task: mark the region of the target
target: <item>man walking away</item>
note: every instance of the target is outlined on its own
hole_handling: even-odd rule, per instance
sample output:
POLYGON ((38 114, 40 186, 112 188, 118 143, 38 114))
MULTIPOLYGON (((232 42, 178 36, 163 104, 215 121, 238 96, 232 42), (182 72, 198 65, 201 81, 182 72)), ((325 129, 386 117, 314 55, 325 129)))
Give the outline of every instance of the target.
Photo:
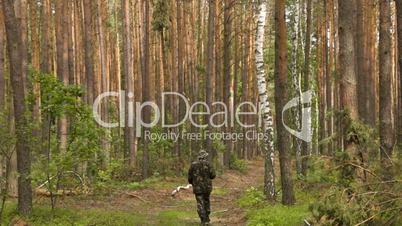
POLYGON ((208 153, 202 149, 199 153, 197 161, 193 162, 189 170, 188 177, 188 181, 193 187, 193 192, 195 195, 197 202, 197 211, 199 216, 201 220, 202 225, 209 225, 210 219, 209 220, 210 210, 210 195, 212 191, 212 181, 216 176, 215 171, 208 161, 208 153))

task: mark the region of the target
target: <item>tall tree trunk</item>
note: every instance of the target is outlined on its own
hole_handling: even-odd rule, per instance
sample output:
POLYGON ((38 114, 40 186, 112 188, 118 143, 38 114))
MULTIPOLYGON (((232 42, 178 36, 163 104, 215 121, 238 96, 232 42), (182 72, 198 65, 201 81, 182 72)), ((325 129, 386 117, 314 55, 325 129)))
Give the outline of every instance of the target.
MULTIPOLYGON (((250 46, 251 32, 249 28, 249 23, 250 17, 248 14, 244 14, 244 22, 242 23, 243 31, 243 46, 242 75, 242 103, 250 101, 249 100, 249 85, 248 81, 249 73, 248 66, 250 62, 250 46)), ((242 158, 246 159, 248 156, 247 154, 249 149, 248 144, 248 139, 243 139, 242 142, 242 158)), ((243 115, 241 119, 243 124, 247 124, 247 121, 249 116, 247 115, 243 115)), ((249 3, 245 3, 244 7, 243 5, 243 10, 247 10, 251 8, 250 4, 249 3)), ((246 134, 249 129, 244 126, 241 127, 243 134, 246 134)), ((245 106, 243 110, 248 111, 249 111, 248 106, 245 106)))
MULTIPOLYGON (((343 141, 345 148, 345 150, 358 165, 362 165, 364 160, 362 154, 357 145, 356 139, 349 135, 352 123, 359 120, 357 88, 357 78, 356 55, 356 41, 355 37, 356 17, 356 0, 338 0, 339 8, 339 73, 341 76, 340 86, 341 100, 341 109, 347 113, 348 119, 343 119, 342 131, 343 141)), ((365 180, 364 172, 361 169, 357 169, 356 172, 358 176, 365 180)))
MULTIPOLYGON (((37 0, 30 0, 29 5, 30 9, 31 33, 31 49, 32 47, 31 56, 31 60, 32 70, 36 71, 40 71, 40 47, 39 32, 37 6, 37 0)), ((39 85, 37 82, 33 82, 33 86, 32 89, 35 100, 32 111, 33 119, 36 122, 40 122, 40 94, 39 85)), ((36 128, 34 131, 34 136, 39 138, 40 135, 38 130, 36 128)))
MULTIPOLYGON (((69 82, 68 52, 68 21, 69 11, 68 2, 56 1, 56 41, 57 63, 57 77, 63 84, 67 85, 69 82)), ((68 128, 66 115, 59 118, 58 125, 59 149, 63 152, 65 152, 67 148, 67 138, 68 128)))
POLYGON ((25 100, 23 79, 27 72, 22 65, 23 60, 26 56, 23 49, 24 46, 21 34, 21 26, 16 17, 12 0, 3 0, 2 3, 5 20, 6 33, 8 42, 7 48, 10 61, 10 71, 11 83, 13 91, 13 101, 16 131, 17 139, 16 144, 17 160, 18 182, 18 210, 20 214, 26 216, 32 211, 32 194, 30 174, 31 168, 31 155, 27 140, 25 133, 27 121, 24 115, 25 113, 25 100))
MULTIPOLYGON (((206 103, 208 107, 211 107, 212 101, 212 81, 214 70, 214 59, 215 37, 215 10, 216 12, 215 5, 216 7, 215 0, 209 0, 209 5, 208 28, 208 33, 207 54, 207 58, 206 81, 206 91, 205 89, 206 97, 206 103)), ((206 137, 206 143, 205 145, 206 151, 210 153, 210 160, 214 158, 214 152, 212 149, 212 141, 206 137)), ((205 122, 208 126, 207 128, 209 132, 211 132, 210 115, 206 114, 205 117, 205 122)))
MULTIPOLYGON (((232 40, 231 42, 232 32, 232 8, 234 5, 234 0, 225 0, 224 5, 224 38, 223 43, 224 47, 223 58, 223 79, 224 77, 222 89, 223 101, 226 105, 226 106, 230 106, 230 102, 229 102, 231 94, 230 90, 231 84, 231 48, 232 40)), ((231 154, 231 141, 226 141, 226 148, 224 154, 224 165, 229 167, 231 154)), ((225 125, 225 131, 230 133, 230 125, 225 125)))
MULTIPOLYGON (((312 0, 307 0, 306 13, 306 26, 305 43, 304 68, 303 75, 304 79, 303 88, 305 92, 309 90, 310 88, 310 62, 311 40, 311 36, 312 14, 312 0)), ((305 176, 307 175, 308 163, 308 157, 310 153, 309 146, 308 142, 303 142, 301 153, 301 159, 302 157, 301 166, 301 174, 305 176)), ((308 126, 311 126, 311 118, 308 118, 308 126)))
POLYGON ((86 100, 88 104, 92 104, 94 100, 94 95, 95 91, 94 82, 95 75, 94 68, 95 63, 94 56, 94 51, 93 22, 92 16, 94 12, 93 11, 93 1, 89 0, 84 0, 84 28, 85 32, 84 36, 85 50, 85 66, 86 88, 86 93, 87 97, 86 100))
MULTIPOLYGON (((292 77, 292 85, 294 92, 295 97, 301 98, 300 76, 299 72, 298 61, 299 46, 300 18, 300 3, 296 3, 296 6, 292 9, 293 13, 293 23, 292 39, 291 37, 292 43, 291 69, 292 77)), ((296 170, 298 174, 301 174, 301 149, 302 141, 296 137, 293 137, 293 146, 295 151, 296 157, 296 170)), ((293 112, 295 128, 299 131, 301 128, 301 109, 299 105, 293 112)))
POLYGON ((27 24, 28 26, 27 19, 28 5, 27 0, 16 0, 12 2, 14 5, 16 18, 19 24, 20 28, 20 33, 22 41, 21 44, 21 49, 23 57, 20 60, 23 68, 22 70, 26 71, 23 75, 23 84, 25 97, 27 95, 28 87, 28 55, 28 33, 27 24))
MULTIPOLYGON (((42 35, 41 56, 40 70, 42 73, 49 74, 52 72, 53 68, 52 49, 53 49, 52 38, 52 25, 51 20, 52 16, 51 11, 51 4, 50 0, 42 0, 42 26, 41 31, 42 35)), ((41 134, 42 152, 46 154, 47 146, 49 145, 46 145, 49 139, 49 133, 48 133, 50 126, 50 120, 48 115, 45 111, 42 115, 41 134)))
POLYGON ((398 56, 399 62, 398 60, 399 70, 399 92, 398 103, 399 101, 398 108, 398 114, 397 118, 398 124, 397 123, 399 129, 396 131, 398 132, 397 137, 397 142, 400 149, 402 149, 402 97, 402 0, 396 0, 396 6, 397 14, 396 12, 397 18, 397 22, 398 28, 397 26, 398 40, 398 56))
POLYGON ((392 75, 391 34, 391 11, 390 0, 380 1, 380 27, 379 52, 380 92, 380 145, 381 161, 384 172, 384 179, 390 180, 392 177, 392 157, 394 145, 393 120, 392 110, 393 112, 392 99, 392 75))
POLYGON ((5 100, 6 94, 5 90, 6 86, 5 81, 5 48, 6 44, 5 33, 4 20, 4 16, 2 8, 2 5, 0 5, 0 54, 0 112, 3 112, 5 107, 5 100))
MULTIPOLYGON (((332 79, 333 81, 332 75, 330 58, 329 43, 330 37, 329 37, 331 29, 330 24, 330 17, 328 7, 331 4, 328 4, 329 0, 325 0, 324 3, 324 19, 325 17, 324 24, 325 31, 324 40, 325 67, 326 81, 326 111, 328 112, 332 111, 333 107, 333 103, 332 88, 333 90, 332 79)), ((333 133, 333 118, 332 114, 328 114, 330 115, 326 115, 326 133, 327 137, 332 137, 333 133)), ((326 145, 327 155, 332 155, 333 153, 332 146, 331 142, 326 145)))
POLYGON ((292 205, 296 202, 293 188, 292 170, 291 163, 290 152, 288 144, 289 136, 283 124, 286 120, 282 116, 282 111, 288 99, 287 86, 287 76, 288 71, 287 64, 287 46, 285 12, 285 0, 275 0, 275 28, 276 32, 275 39, 275 99, 277 134, 277 147, 279 151, 280 166, 281 172, 281 181, 283 194, 282 199, 282 203, 285 205, 292 205))
MULTIPOLYGON (((327 113, 326 84, 326 54, 327 56, 326 47, 327 46, 326 39, 327 35, 326 28, 326 19, 325 14, 321 11, 324 11, 324 6, 320 4, 317 10, 317 18, 318 16, 317 23, 318 42, 317 51, 317 78, 318 100, 319 106, 318 113, 319 117, 318 130, 318 137, 319 143, 324 140, 327 136, 326 111, 327 113)), ((326 144, 320 144, 319 146, 321 154, 327 155, 327 148, 326 144)), ((326 0, 321 2, 325 3, 326 0)))
MULTIPOLYGON (((184 59, 185 41, 183 29, 184 29, 183 6, 184 1, 180 0, 176 0, 177 7, 176 11, 177 33, 177 71, 177 77, 176 75, 177 81, 178 91, 180 94, 184 94, 184 63, 185 65, 184 59)), ((185 114, 185 105, 182 101, 177 100, 178 110, 176 116, 176 122, 181 121, 185 114)), ((175 153, 180 161, 181 157, 181 146, 182 140, 179 138, 175 145, 175 153)), ((176 131, 178 134, 182 130, 177 126, 176 131)))
POLYGON ((50 0, 43 0, 42 3, 42 27, 41 32, 42 36, 41 57, 41 66, 40 68, 43 73, 50 73, 52 70, 52 58, 51 56, 52 48, 51 33, 52 35, 51 29, 51 25, 50 21, 51 15, 51 9, 50 0))
POLYGON ((136 155, 137 155, 134 143, 135 135, 133 126, 131 122, 129 122, 129 103, 132 102, 132 97, 136 95, 134 95, 134 85, 133 52, 132 48, 133 48, 131 25, 131 21, 130 0, 122 0, 122 5, 121 5, 123 21, 122 27, 123 47, 123 61, 122 68, 123 66, 122 75, 123 79, 124 87, 126 93, 124 105, 125 105, 125 111, 124 115, 125 119, 124 132, 124 157, 126 162, 128 162, 131 167, 134 167, 136 162, 136 155))
POLYGON ((375 98, 373 98, 375 92, 373 83, 375 83, 374 78, 369 70, 369 64, 373 63, 375 62, 369 62, 369 58, 370 54, 367 52, 369 49, 367 45, 370 38, 368 33, 366 27, 371 25, 366 23, 366 18, 367 18, 366 14, 370 14, 371 9, 368 9, 373 6, 370 5, 369 4, 366 11, 366 4, 364 0, 357 0, 357 13, 356 40, 356 48, 358 85, 358 100, 359 114, 362 121, 372 126, 375 126, 375 98))
MULTIPOLYGON (((150 8, 149 4, 150 4, 148 0, 143 0, 143 14, 144 18, 143 33, 142 60, 143 58, 142 78, 143 86, 142 85, 143 99, 144 103, 151 100, 150 99, 150 57, 149 53, 150 47, 149 35, 150 31, 149 27, 150 21, 150 8)), ((149 141, 147 137, 144 137, 143 140, 144 144, 143 151, 143 162, 142 175, 144 179, 149 177, 149 151, 148 149, 149 141)), ((145 108, 143 114, 143 122, 149 124, 151 120, 151 113, 148 108, 145 108)), ((144 128, 144 132, 150 129, 148 128, 144 128)))
POLYGON ((259 6, 258 11, 259 9, 257 20, 257 30, 255 46, 256 58, 256 68, 259 98, 263 121, 264 138, 265 160, 264 183, 264 191, 266 196, 268 200, 275 200, 276 196, 275 185, 274 156, 274 138, 273 119, 269 101, 268 96, 266 77, 265 71, 264 56, 265 29, 267 10, 266 1, 262 1, 259 6))

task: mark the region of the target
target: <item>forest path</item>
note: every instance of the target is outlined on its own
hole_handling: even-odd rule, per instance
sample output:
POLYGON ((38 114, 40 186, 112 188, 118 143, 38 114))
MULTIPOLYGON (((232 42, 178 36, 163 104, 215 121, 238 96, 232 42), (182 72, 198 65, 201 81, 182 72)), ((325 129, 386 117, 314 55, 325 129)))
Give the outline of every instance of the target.
MULTIPOLYGON (((199 219, 196 210, 196 202, 191 190, 183 190, 174 197, 170 195, 176 186, 188 184, 185 177, 181 178, 167 178, 143 189, 119 191, 114 191, 112 195, 108 196, 76 197, 68 197, 61 201, 61 206, 65 208, 74 209, 98 209, 114 211, 120 211, 138 216, 142 223, 134 223, 127 222, 127 225, 161 225, 166 226, 199 225, 199 219)), ((237 200, 243 193, 247 189, 251 187, 260 187, 263 183, 264 167, 262 159, 247 162, 247 170, 242 172, 231 170, 227 170, 213 181, 214 186, 214 190, 211 196, 211 225, 246 225, 246 214, 237 204, 237 200)))

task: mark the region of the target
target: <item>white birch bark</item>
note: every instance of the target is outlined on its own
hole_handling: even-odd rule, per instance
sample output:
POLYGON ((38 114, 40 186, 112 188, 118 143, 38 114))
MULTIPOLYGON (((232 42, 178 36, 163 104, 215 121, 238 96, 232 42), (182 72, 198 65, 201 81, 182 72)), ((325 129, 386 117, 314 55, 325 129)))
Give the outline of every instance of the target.
POLYGON ((262 0, 258 8, 257 29, 255 47, 256 71, 258 87, 260 106, 262 117, 264 133, 265 164, 264 187, 264 191, 266 195, 268 200, 274 200, 276 195, 275 186, 274 157, 274 147, 273 136, 274 138, 273 119, 272 114, 268 97, 267 86, 264 64, 264 57, 263 50, 265 38, 265 29, 267 10, 267 5, 265 0, 262 0))
MULTIPOLYGON (((300 97, 301 99, 301 93, 300 76, 298 68, 298 63, 299 41, 299 36, 300 28, 299 24, 300 12, 300 4, 295 4, 293 11, 294 15, 294 19, 293 23, 294 27, 292 38, 292 58, 291 62, 292 76, 292 80, 294 92, 295 96, 299 98, 299 103, 302 103, 300 97)), ((300 174, 301 172, 301 150, 302 142, 299 138, 294 138, 295 144, 294 142, 296 153, 296 163, 297 173, 300 174)), ((299 105, 294 111, 294 118, 295 122, 296 130, 300 131, 301 127, 300 115, 301 111, 301 107, 299 105)))

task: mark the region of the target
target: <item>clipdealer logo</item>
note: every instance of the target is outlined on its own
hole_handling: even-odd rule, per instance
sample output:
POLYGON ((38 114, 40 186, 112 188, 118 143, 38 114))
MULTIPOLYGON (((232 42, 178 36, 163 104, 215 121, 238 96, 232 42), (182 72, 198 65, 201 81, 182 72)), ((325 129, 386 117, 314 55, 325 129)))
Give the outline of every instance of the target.
MULTIPOLYGON (((200 140, 208 138, 211 139, 230 140, 237 141, 244 139, 263 139, 265 135, 252 130, 243 133, 211 132, 207 130, 208 123, 200 124, 194 119, 202 116, 209 115, 209 123, 212 128, 233 127, 237 124, 242 128, 262 127, 262 115, 257 106, 251 102, 244 102, 240 103, 236 106, 228 106, 222 102, 214 102, 209 106, 204 102, 197 102, 190 104, 189 100, 182 94, 175 92, 166 92, 162 93, 161 102, 161 107, 155 103, 150 101, 146 102, 134 102, 134 93, 127 93, 123 90, 119 92, 106 92, 99 95, 95 100, 93 106, 93 116, 96 122, 101 126, 105 128, 122 128, 126 127, 135 128, 136 136, 141 137, 143 128, 151 128, 159 124, 164 128, 176 128, 188 121, 195 127, 205 129, 202 133, 187 133, 183 131, 179 134, 170 131, 165 133, 152 133, 147 129, 144 135, 151 140, 159 141, 163 139, 170 139, 176 142, 179 138, 183 139, 200 140), (166 102, 168 97, 173 98, 177 98, 184 103, 185 110, 184 115, 178 122, 171 124, 167 123, 165 111, 166 102), (119 103, 119 111, 120 113, 118 122, 105 122, 99 112, 102 103, 111 98, 117 98, 119 103), (143 110, 148 107, 153 113, 153 117, 152 121, 148 123, 143 121, 143 110), (251 116, 258 116, 257 124, 246 124, 241 121, 241 116, 251 116), (217 108, 224 109, 217 112, 213 112, 210 108, 217 108), (241 111, 247 107, 248 111, 241 111), (201 111, 196 109, 204 109, 201 111)), ((282 121, 286 129, 293 135, 307 142, 311 142, 311 107, 307 107, 302 109, 302 126, 301 131, 297 131, 289 127, 282 121)), ((297 107, 301 104, 311 104, 311 99, 312 93, 309 91, 293 99, 286 104, 282 112, 282 117, 287 110, 297 107)))

